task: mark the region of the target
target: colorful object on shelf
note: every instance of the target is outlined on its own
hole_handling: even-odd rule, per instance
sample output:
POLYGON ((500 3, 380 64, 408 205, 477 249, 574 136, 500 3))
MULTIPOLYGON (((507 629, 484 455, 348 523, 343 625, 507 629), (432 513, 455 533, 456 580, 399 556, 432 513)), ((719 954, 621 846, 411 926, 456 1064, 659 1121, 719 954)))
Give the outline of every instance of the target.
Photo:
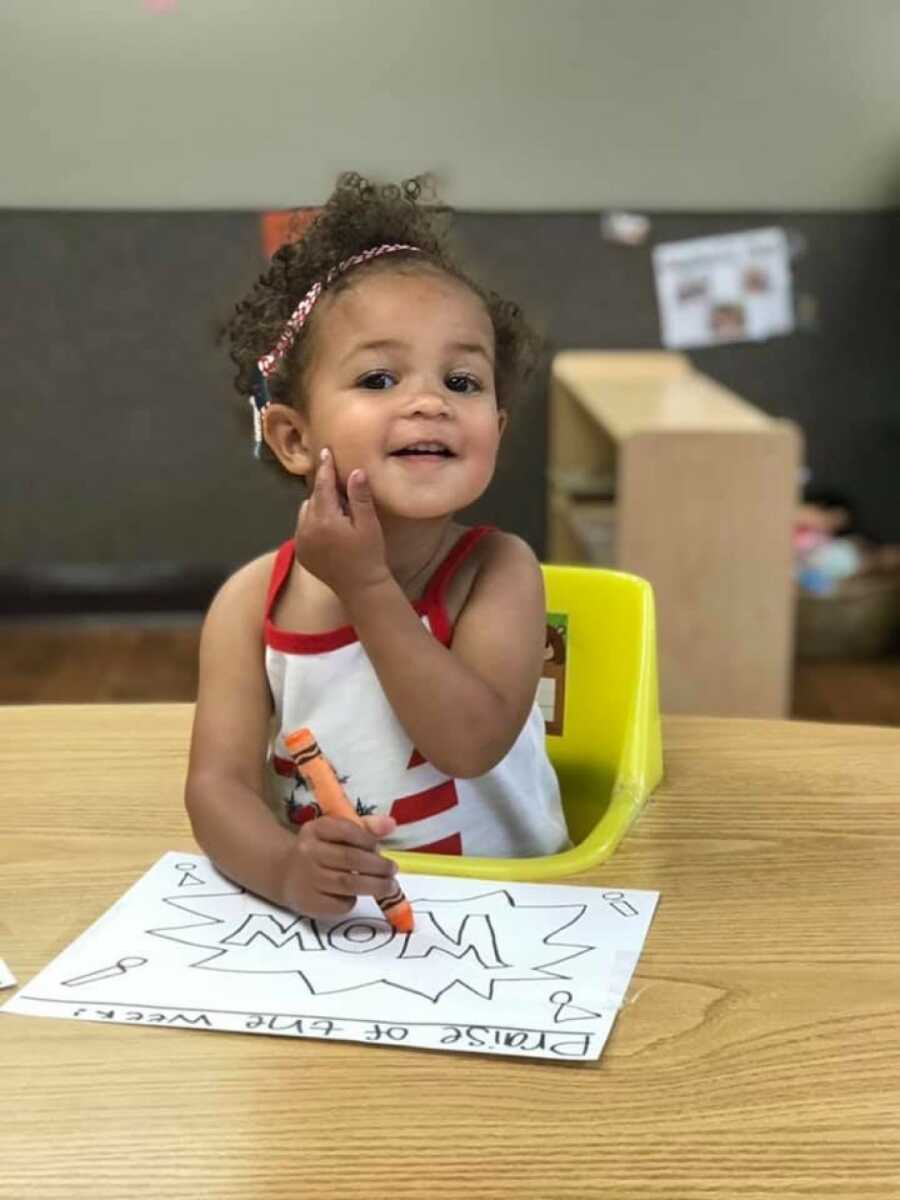
POLYGON ((300 239, 319 213, 319 208, 301 208, 303 209, 270 211, 260 215, 260 223, 262 246, 266 258, 270 259, 283 244, 300 239))
POLYGON ((797 509, 793 535, 793 545, 796 579, 802 591, 819 596, 833 595, 844 581, 864 575, 896 570, 900 565, 900 545, 876 545, 852 533, 853 523, 849 507, 838 503, 805 503, 797 509))

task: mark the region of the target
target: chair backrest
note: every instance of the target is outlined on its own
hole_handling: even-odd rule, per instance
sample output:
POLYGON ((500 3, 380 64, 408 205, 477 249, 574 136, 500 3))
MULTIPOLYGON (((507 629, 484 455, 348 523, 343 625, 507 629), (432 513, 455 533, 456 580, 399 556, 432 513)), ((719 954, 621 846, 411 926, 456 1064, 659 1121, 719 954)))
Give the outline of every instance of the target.
POLYGON ((544 565, 549 629, 560 624, 558 614, 565 616, 565 692, 561 733, 548 733, 547 747, 559 778, 569 832, 576 847, 595 830, 616 789, 632 789, 644 798, 660 778, 662 767, 659 719, 654 607, 651 587, 645 580, 625 573, 592 567, 544 565))

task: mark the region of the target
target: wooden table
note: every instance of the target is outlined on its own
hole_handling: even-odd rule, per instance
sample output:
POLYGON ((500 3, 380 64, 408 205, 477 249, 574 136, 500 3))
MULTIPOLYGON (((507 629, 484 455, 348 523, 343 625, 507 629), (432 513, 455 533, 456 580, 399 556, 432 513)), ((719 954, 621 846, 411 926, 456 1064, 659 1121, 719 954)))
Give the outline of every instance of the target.
MULTIPOLYGON (((513 1199, 749 1197, 898 1197, 900 1175, 900 730, 681 717, 666 722, 667 779, 612 861, 578 881, 661 890, 660 905, 623 1011, 599 1063, 576 1065, 261 1037, 174 1032, 0 1015, 0 1197, 265 1200, 328 1197, 513 1199)), ((195 849, 180 802, 191 708, 184 705, 0 708, 0 954, 23 983, 44 966, 168 849, 195 849)))

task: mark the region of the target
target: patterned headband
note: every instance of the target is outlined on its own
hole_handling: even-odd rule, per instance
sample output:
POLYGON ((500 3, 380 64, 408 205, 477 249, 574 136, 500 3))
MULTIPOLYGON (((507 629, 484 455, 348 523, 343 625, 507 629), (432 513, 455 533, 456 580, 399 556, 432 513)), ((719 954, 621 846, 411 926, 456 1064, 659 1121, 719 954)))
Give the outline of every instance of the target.
POLYGON ((263 442, 262 413, 272 401, 267 382, 277 371, 290 350, 324 288, 352 267, 363 264, 377 257, 396 252, 422 252, 420 247, 406 244, 383 244, 349 257, 330 269, 324 281, 317 281, 313 284, 290 316, 281 335, 272 350, 257 361, 252 393, 249 399, 253 415, 254 447, 255 456, 259 459, 263 442))

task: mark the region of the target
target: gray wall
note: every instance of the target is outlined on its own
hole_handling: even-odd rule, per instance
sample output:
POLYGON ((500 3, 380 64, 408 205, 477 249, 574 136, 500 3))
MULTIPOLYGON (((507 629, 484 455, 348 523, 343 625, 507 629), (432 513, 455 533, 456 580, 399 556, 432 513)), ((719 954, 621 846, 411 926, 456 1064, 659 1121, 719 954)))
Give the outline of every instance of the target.
POLYGON ((613 204, 680 210, 877 208, 896 201, 899 4, 894 0, 72 0, 4 0, 0 10, 0 141, 4 147, 0 206, 63 208, 264 208, 318 202, 339 170, 351 167, 395 177, 435 168, 451 204, 477 210, 584 210, 613 204))
MULTIPOLYGON (((298 494, 250 457, 249 409, 230 387, 231 365, 215 341, 216 324, 263 266, 258 219, 253 213, 0 213, 0 254, 6 265, 7 318, 0 326, 6 402, 0 454, 0 543, 6 563, 151 563, 227 566, 259 553, 290 533, 298 494)), ((900 541, 900 349, 895 330, 900 273, 900 214, 652 214, 655 240, 742 229, 775 219, 805 241, 807 251, 794 263, 795 288, 818 303, 814 327, 763 343, 729 345, 693 352, 693 363, 773 414, 792 417, 803 426, 816 483, 845 491, 857 506, 861 526, 871 537, 900 541)), ((455 227, 464 254, 488 282, 520 301, 547 337, 548 352, 567 347, 654 347, 660 345, 649 245, 631 250, 603 241, 598 214, 463 214, 455 227)), ((540 375, 517 418, 497 482, 475 513, 520 533, 539 551, 543 547, 546 376, 540 375)))

